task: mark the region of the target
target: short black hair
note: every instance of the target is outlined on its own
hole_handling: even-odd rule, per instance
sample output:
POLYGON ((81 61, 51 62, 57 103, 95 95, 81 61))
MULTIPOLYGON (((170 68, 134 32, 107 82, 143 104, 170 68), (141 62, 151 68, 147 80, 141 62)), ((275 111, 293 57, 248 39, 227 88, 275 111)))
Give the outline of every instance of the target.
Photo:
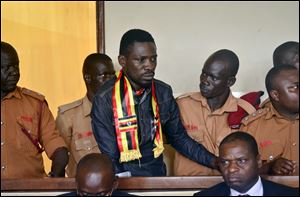
POLYGON ((116 175, 115 174, 115 170, 112 161, 108 155, 99 153, 90 153, 81 158, 77 166, 76 173, 76 179, 77 179, 80 172, 83 171, 95 172, 106 171, 108 170, 113 172, 112 176, 116 175))
POLYGON ((278 66, 282 64, 283 64, 283 60, 286 54, 291 51, 294 51, 299 53, 299 42, 292 41, 288 41, 280 45, 274 50, 273 55, 273 66, 278 66))
POLYGON ((18 55, 16 49, 10 44, 6 42, 1 41, 1 58, 2 60, 2 55, 8 54, 11 55, 16 56, 14 57, 18 58, 18 55))
POLYGON ((112 60, 108 55, 100 53, 93 53, 89 55, 88 55, 84 61, 83 65, 83 69, 82 70, 83 74, 88 73, 89 69, 90 69, 89 67, 91 64, 92 66, 94 62, 104 62, 102 63, 108 62, 112 62, 112 60))
POLYGON ((131 46, 136 42, 151 42, 155 44, 155 43, 154 39, 150 33, 144 30, 138 29, 132 29, 128 31, 122 36, 120 44, 119 55, 127 55, 128 53, 129 47, 131 46))
POLYGON ((245 132, 241 131, 236 131, 226 136, 221 142, 219 147, 220 147, 225 144, 238 140, 240 140, 246 142, 248 145, 249 150, 253 153, 255 157, 257 156, 259 152, 258 151, 258 146, 256 141, 254 137, 251 135, 245 132))
POLYGON ((282 71, 291 70, 296 70, 297 72, 297 68, 291 65, 283 64, 281 65, 279 65, 275 67, 272 67, 268 72, 265 79, 265 84, 268 94, 272 91, 270 90, 274 90, 275 86, 274 88, 274 80, 282 71))
POLYGON ((208 59, 213 60, 219 60, 224 61, 228 63, 228 66, 229 72, 227 73, 231 75, 229 76, 236 76, 237 73, 239 68, 239 61, 238 57, 233 51, 226 49, 222 49, 213 53, 208 59))

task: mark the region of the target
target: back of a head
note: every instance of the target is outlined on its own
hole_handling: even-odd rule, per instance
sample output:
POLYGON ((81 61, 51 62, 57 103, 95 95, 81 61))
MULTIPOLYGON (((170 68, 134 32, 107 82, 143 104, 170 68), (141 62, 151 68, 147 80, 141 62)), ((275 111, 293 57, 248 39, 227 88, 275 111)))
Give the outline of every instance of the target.
POLYGON ((275 80, 280 73, 286 71, 290 70, 294 70, 297 71, 297 68, 291 65, 286 65, 282 64, 284 65, 279 65, 275 67, 272 67, 268 72, 265 79, 265 85, 270 98, 271 98, 270 95, 271 90, 274 90, 276 88, 275 85, 275 80))
POLYGON ((100 53, 93 53, 89 55, 88 55, 84 61, 83 66, 83 70, 82 68, 83 74, 88 73, 91 69, 92 66, 94 66, 99 63, 103 63, 105 65, 110 66, 108 65, 113 65, 112 60, 108 55, 100 53))
POLYGON ((236 131, 226 136, 221 142, 219 148, 220 151, 221 149, 221 147, 225 144, 233 142, 237 140, 243 141, 244 142, 248 144, 248 146, 249 150, 253 153, 255 157, 257 156, 259 152, 258 151, 258 146, 256 141, 254 137, 251 135, 245 132, 240 131, 236 131))
MULTIPOLYGON (((291 64, 292 66, 293 58, 299 58, 299 42, 292 41, 288 41, 280 45, 274 50, 273 55, 273 66, 278 66, 282 64, 291 64)), ((299 60, 298 61, 299 63, 299 60)))
POLYGON ((230 76, 236 76, 237 73, 239 68, 239 61, 238 57, 233 51, 226 49, 221 49, 212 54, 207 60, 208 61, 214 61, 218 60, 219 61, 227 62, 228 70, 228 74, 229 72, 230 76))
POLYGON ((132 29, 128 31, 122 36, 120 44, 119 55, 123 55, 126 56, 130 47, 136 42, 151 42, 155 44, 155 43, 154 39, 150 33, 144 30, 138 29, 132 29))

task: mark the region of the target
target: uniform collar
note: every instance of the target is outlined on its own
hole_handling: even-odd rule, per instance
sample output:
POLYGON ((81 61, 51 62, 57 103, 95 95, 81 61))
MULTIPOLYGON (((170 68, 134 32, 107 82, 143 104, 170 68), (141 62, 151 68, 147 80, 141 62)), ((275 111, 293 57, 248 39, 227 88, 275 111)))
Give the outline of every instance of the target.
MULTIPOLYGON (((289 120, 291 119, 288 119, 280 114, 274 107, 271 102, 267 102, 265 103, 264 104, 264 108, 267 108, 268 110, 268 111, 265 117, 266 120, 270 119, 274 116, 275 116, 279 119, 284 119, 289 120)), ((299 115, 295 118, 298 119, 299 119, 299 115)))
POLYGON ((21 88, 17 86, 15 90, 7 94, 3 99, 4 100, 5 99, 9 99, 13 97, 20 99, 21 99, 22 95, 21 97, 21 88))
MULTIPOLYGON (((238 107, 237 100, 237 98, 233 96, 231 90, 229 94, 229 95, 226 101, 222 107, 214 111, 212 114, 219 115, 220 115, 227 112, 233 112, 237 111, 238 107)), ((201 102, 201 105, 205 107, 209 110, 210 110, 208 103, 206 98, 202 96, 200 92, 199 92, 192 94, 190 97, 195 100, 201 102)))
POLYGON ((87 94, 83 99, 83 112, 84 116, 90 116, 92 105, 92 104, 89 100, 87 96, 87 94))

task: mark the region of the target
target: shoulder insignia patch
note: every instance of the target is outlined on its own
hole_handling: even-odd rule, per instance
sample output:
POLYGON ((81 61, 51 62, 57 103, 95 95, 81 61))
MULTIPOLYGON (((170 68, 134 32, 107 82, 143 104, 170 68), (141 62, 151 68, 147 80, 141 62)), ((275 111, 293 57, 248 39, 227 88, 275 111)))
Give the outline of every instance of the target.
POLYGON ((64 113, 64 112, 79 106, 82 104, 83 100, 81 99, 75 101, 74 102, 59 106, 58 108, 58 112, 60 113, 64 113))
POLYGON ((250 114, 242 119, 242 124, 246 125, 255 120, 261 117, 262 116, 263 116, 270 110, 267 108, 261 108, 263 109, 258 109, 258 110, 251 114, 250 114))
POLYGON ((23 87, 21 92, 26 95, 28 95, 32 97, 41 101, 44 101, 45 100, 45 96, 41 94, 31 90, 24 88, 23 87))

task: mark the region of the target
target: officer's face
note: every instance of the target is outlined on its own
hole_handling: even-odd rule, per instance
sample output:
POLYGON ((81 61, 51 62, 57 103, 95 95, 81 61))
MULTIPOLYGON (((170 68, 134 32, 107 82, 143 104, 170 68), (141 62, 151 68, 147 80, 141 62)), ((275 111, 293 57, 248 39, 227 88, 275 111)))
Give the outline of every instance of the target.
POLYGON ((89 71, 91 77, 91 81, 90 86, 94 94, 106 81, 107 81, 112 78, 115 74, 115 72, 112 61, 106 61, 98 62, 100 61, 92 63, 95 64, 89 67, 91 68, 89 71))
POLYGON ((200 90, 202 95, 207 99, 216 97, 220 96, 226 92, 225 90, 229 88, 228 83, 228 75, 226 69, 227 66, 226 63, 227 62, 215 60, 207 60, 202 70, 202 72, 200 76, 200 90))
POLYGON ((255 184, 258 179, 258 171, 261 164, 260 156, 255 156, 251 151, 249 146, 246 142, 239 140, 235 140, 224 144, 219 148, 219 166, 223 177, 228 186, 242 193, 247 191, 255 184))
POLYGON ((10 92, 14 90, 15 89, 20 77, 19 68, 19 61, 18 56, 16 52, 11 50, 2 50, 1 48, 1 91, 6 92, 10 92))
POLYGON ((129 79, 134 89, 137 90, 148 87, 150 86, 154 77, 157 63, 157 58, 156 47, 154 43, 150 42, 136 42, 131 46, 129 48, 127 56, 123 55, 119 56, 119 62, 122 66, 126 75, 129 79))
POLYGON ((282 108, 283 109, 291 113, 299 113, 299 72, 296 70, 283 70, 275 79, 275 81, 274 88, 277 93, 277 100, 282 108))

